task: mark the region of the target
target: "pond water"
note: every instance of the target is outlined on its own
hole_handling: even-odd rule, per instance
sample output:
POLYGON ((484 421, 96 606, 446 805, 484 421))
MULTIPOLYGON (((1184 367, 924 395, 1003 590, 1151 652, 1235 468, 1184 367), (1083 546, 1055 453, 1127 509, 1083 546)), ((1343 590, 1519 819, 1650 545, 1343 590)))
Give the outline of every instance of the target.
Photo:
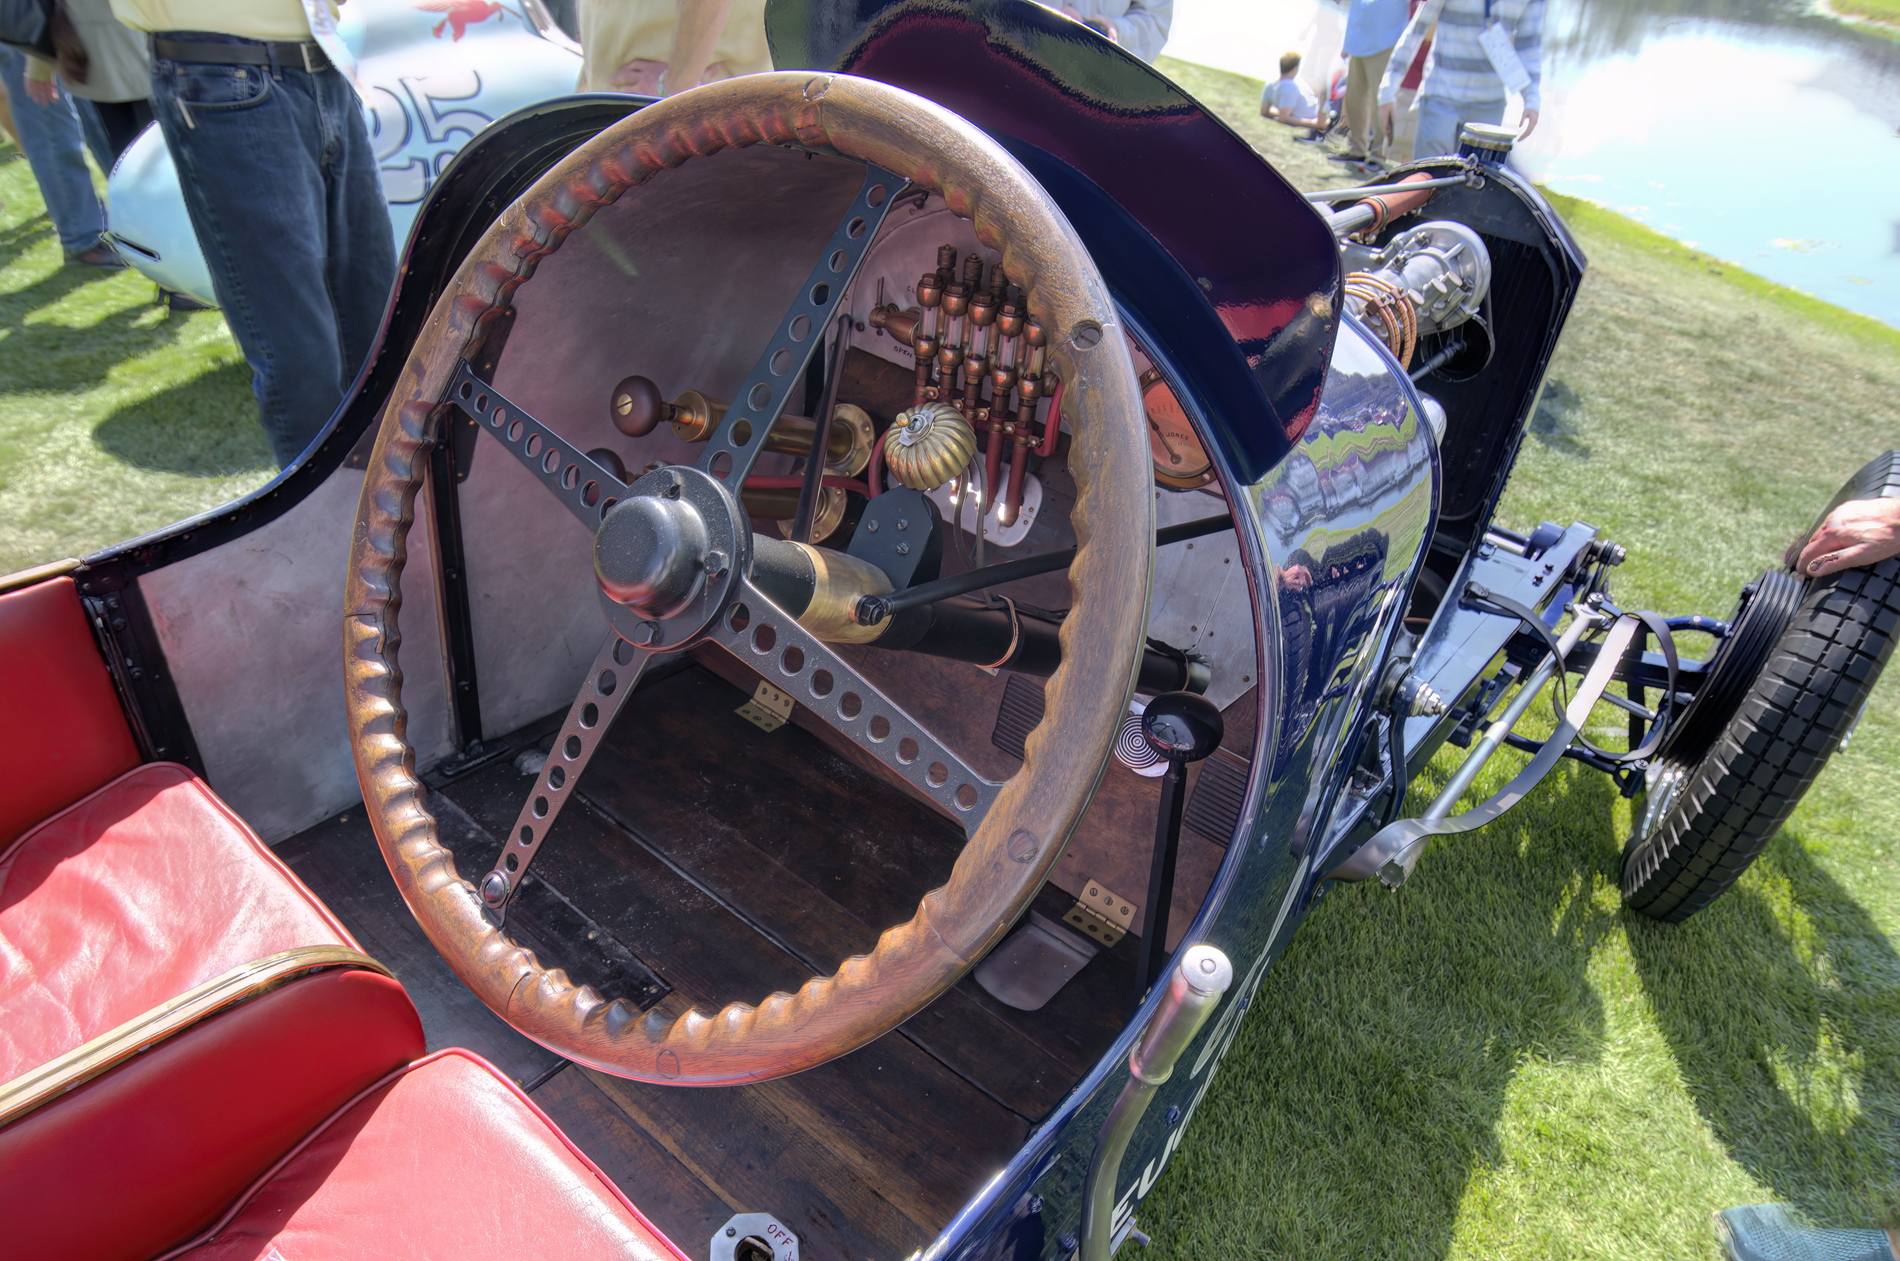
MULTIPOLYGON (((1514 160, 1533 177, 1562 192, 1595 200, 1711 255, 1820 298, 1900 327, 1900 38, 1834 20, 1799 0, 1548 0, 1542 119, 1514 160)), ((1337 53, 1343 31, 1343 4, 1314 0, 1177 0, 1167 55, 1261 77, 1273 77, 1278 54, 1291 47, 1306 56, 1303 72, 1316 84, 1337 53)))

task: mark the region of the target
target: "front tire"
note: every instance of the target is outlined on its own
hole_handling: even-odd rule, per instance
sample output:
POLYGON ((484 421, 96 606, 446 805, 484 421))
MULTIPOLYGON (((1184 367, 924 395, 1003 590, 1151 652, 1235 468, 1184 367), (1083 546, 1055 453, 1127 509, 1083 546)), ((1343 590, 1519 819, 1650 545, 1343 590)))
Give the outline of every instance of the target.
MULTIPOLYGON (((1627 904, 1647 917, 1677 923, 1700 911, 1733 884, 1779 829, 1858 719, 1900 634, 1900 556, 1809 582, 1789 622, 1717 736, 1701 750, 1687 742, 1667 741, 1653 762, 1622 863, 1622 887, 1627 904)), ((1900 495, 1900 461, 1890 452, 1863 469, 1834 501, 1900 495)))

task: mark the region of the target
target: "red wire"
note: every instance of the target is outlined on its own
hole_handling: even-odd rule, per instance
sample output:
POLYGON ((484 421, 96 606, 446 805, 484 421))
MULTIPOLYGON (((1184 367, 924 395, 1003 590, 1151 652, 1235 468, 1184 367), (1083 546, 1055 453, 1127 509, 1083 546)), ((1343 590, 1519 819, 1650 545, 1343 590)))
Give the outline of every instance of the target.
POLYGON ((871 490, 871 498, 882 493, 883 485, 884 457, 885 444, 891 433, 890 427, 877 437, 872 449, 867 472, 867 482, 871 490))
POLYGON ((1058 375, 1055 388, 1050 397, 1050 404, 1044 426, 1043 440, 1037 452, 1040 456, 1046 458, 1053 453, 1059 436, 1060 428, 1061 404, 1064 386, 1062 378, 1058 375))
MULTIPOLYGON (((753 475, 747 478, 746 487, 756 489, 795 489, 802 488, 804 480, 802 476, 784 475, 753 475)), ((870 498, 869 489, 865 483, 840 476, 827 475, 822 480, 824 486, 843 489, 870 498)))

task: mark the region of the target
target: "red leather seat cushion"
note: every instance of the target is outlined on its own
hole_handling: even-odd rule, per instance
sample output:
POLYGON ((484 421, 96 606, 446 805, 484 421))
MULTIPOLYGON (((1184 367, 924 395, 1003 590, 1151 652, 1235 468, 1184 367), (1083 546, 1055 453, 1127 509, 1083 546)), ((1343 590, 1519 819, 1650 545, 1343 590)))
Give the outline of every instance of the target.
POLYGON ((683 1256, 529 1100, 485 1060, 453 1048, 419 1062, 340 1111, 260 1182, 208 1236, 168 1256, 199 1261, 353 1261, 374 1256, 426 1261, 577 1261, 624 1257, 653 1261, 685 1261, 683 1256))
POLYGON ((96 646, 72 578, 61 577, 0 595, 0 847, 34 824, 135 765, 139 756, 105 665, 96 646))
POLYGON ((204 1020, 0 1130, 0 1205, 7 1206, 0 1256, 38 1261, 143 1261, 207 1228, 267 1169, 338 1109, 425 1050, 417 1012, 397 981, 373 972, 345 968, 305 976, 204 1020))
POLYGON ((241 964, 297 946, 356 943, 327 910, 189 770, 173 764, 152 763, 137 767, 33 829, 0 854, 0 1082, 11 1079, 241 964))

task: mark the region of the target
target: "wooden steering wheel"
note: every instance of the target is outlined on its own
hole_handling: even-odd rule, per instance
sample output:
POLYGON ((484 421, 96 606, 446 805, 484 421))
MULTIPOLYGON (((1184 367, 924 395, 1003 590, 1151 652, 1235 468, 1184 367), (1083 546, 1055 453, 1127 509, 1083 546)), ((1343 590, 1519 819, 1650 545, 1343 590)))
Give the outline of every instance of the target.
POLYGON ((867 1044, 917 1013, 985 955, 1022 913, 1065 847, 1105 767, 1140 661, 1154 550, 1152 494, 1137 379, 1106 288, 1062 213, 1018 164, 979 130, 926 100, 872 80, 788 71, 726 80, 649 105, 573 151, 500 216, 462 264, 417 341, 383 415, 355 521, 344 620, 346 702, 357 773, 381 848, 406 904, 458 975, 509 1025, 567 1058, 633 1080, 686 1085, 744 1084, 800 1071, 867 1044), (1073 607, 1061 629, 1062 662, 1046 686, 1046 719, 1028 739, 1022 769, 1005 784, 989 783, 752 584, 750 522, 736 495, 803 365, 836 311, 884 212, 906 181, 940 195, 1001 258, 1049 338, 1049 364, 1064 380, 1076 486, 1073 607), (963 824, 969 837, 946 884, 926 895, 913 918, 883 933, 875 948, 791 993, 670 1019, 576 985, 507 937, 500 911, 648 656, 710 640, 757 668, 963 824), (663 466, 624 487, 545 425, 499 406, 465 368, 517 287, 596 210, 681 162, 756 143, 795 145, 865 163, 866 182, 695 466, 663 466), (602 605, 612 629, 495 869, 471 884, 440 843, 406 738, 397 655, 405 544, 439 420, 451 395, 593 531, 602 605))

